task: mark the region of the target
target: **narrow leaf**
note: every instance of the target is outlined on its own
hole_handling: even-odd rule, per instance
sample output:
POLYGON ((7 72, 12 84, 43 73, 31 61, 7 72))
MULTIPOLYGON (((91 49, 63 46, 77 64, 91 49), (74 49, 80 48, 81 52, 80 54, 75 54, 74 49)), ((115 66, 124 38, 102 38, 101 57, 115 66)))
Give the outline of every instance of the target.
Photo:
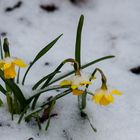
POLYGON ((25 79, 29 71, 33 65, 34 63, 35 65, 35 61, 36 62, 45 54, 52 48, 57 41, 62 35, 62 34, 59 36, 54 40, 42 49, 36 56, 33 61, 30 65, 25 73, 24 77, 23 78, 22 83, 24 86, 25 79))
POLYGON ((3 50, 2 41, 0 37, 0 47, 1 59, 3 59, 3 50))
POLYGON ((97 130, 93 125, 90 120, 88 116, 87 115, 87 119, 91 127, 94 132, 97 132, 97 130))
POLYGON ((20 72, 20 66, 18 69, 17 80, 16 79, 17 84, 19 84, 20 72))
POLYGON ((51 86, 53 87, 49 87, 41 90, 37 90, 35 94, 36 95, 31 96, 27 101, 28 105, 34 98, 39 98, 40 95, 45 92, 58 89, 59 89, 63 88, 59 86, 51 86))
POLYGON ((18 121, 18 124, 20 124, 24 116, 27 111, 29 106, 26 106, 20 115, 20 117, 18 121))
POLYGON ((6 91, 2 86, 1 84, 0 87, 0 91, 5 95, 6 95, 6 91))
POLYGON ((50 77, 54 75, 60 71, 55 71, 57 72, 53 72, 49 74, 41 79, 34 85, 32 89, 34 90, 38 88, 38 86, 48 79, 50 77))
POLYGON ((50 104, 51 102, 55 100, 55 101, 60 98, 64 96, 65 96, 71 92, 71 90, 69 89, 65 91, 64 91, 61 93, 55 96, 48 101, 44 103, 39 107, 37 108, 25 117, 25 119, 29 119, 32 115, 41 111, 45 106, 50 104))
POLYGON ((94 132, 97 132, 97 130, 92 124, 87 114, 88 113, 86 113, 83 111, 81 111, 81 117, 88 120, 89 123, 91 127, 94 132))
POLYGON ((75 48, 75 60, 79 63, 79 67, 81 67, 81 36, 84 19, 84 17, 82 14, 81 17, 80 17, 77 29, 76 41, 75 48))
POLYGON ((50 105, 49 112, 48 120, 45 130, 47 131, 50 124, 51 114, 51 112, 56 102, 56 100, 53 100, 50 105))
MULTIPOLYGON (((75 60, 71 58, 67 58, 69 59, 66 59, 60 63, 60 65, 55 69, 53 73, 58 73, 59 71, 63 66, 65 64, 70 62, 71 63, 75 63, 75 60)), ((55 74, 51 76, 46 80, 46 81, 41 88, 42 89, 48 86, 48 85, 55 75, 55 74)))
POLYGON ((0 100, 0 108, 3 104, 3 103, 1 99, 0 100))
POLYGON ((65 63, 62 62, 54 71, 55 74, 54 74, 48 78, 46 82, 45 82, 41 88, 42 89, 46 87, 47 87, 47 86, 51 80, 52 80, 56 73, 60 72, 59 71, 65 63))

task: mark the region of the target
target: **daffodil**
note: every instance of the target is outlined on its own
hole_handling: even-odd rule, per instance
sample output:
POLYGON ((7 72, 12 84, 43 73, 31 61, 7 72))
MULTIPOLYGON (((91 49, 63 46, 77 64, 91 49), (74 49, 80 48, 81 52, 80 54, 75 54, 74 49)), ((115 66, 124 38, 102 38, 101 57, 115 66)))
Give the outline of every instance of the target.
POLYGON ((15 66, 19 66, 19 67, 23 68, 27 66, 24 61, 18 58, 12 57, 7 57, 1 60, 0 61, 0 68, 4 73, 5 80, 6 79, 10 79, 15 77, 16 75, 15 66))
POLYGON ((105 89, 99 88, 101 89, 96 90, 92 99, 96 102, 95 103, 106 106, 109 105, 109 104, 114 102, 114 99, 113 94, 116 95, 121 95, 123 94, 119 91, 115 89, 113 90, 105 89))
POLYGON ((60 86, 70 86, 72 90, 74 96, 75 95, 80 95, 84 93, 84 90, 80 89, 80 88, 84 87, 89 84, 92 84, 90 80, 89 82, 89 77, 88 76, 83 74, 84 75, 77 75, 73 76, 70 78, 66 80, 63 80, 60 84, 60 86))

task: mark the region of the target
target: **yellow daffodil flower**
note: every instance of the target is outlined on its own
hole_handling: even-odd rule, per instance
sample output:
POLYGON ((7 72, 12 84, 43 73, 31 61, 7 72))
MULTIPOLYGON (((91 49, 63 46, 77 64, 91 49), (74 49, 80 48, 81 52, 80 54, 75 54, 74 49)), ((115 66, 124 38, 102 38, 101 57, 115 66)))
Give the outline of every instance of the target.
POLYGON ((104 89, 100 89, 96 90, 94 94, 95 94, 92 99, 96 102, 95 103, 106 106, 109 105, 109 104, 114 102, 114 99, 113 94, 117 95, 121 95, 123 94, 119 91, 115 89, 114 90, 104 89))
POLYGON ((93 84, 89 81, 89 77, 84 75, 77 75, 73 76, 70 78, 66 80, 63 80, 60 84, 60 86, 70 86, 72 90, 74 96, 75 95, 80 95, 84 93, 84 91, 77 88, 79 88, 85 86, 88 84, 93 84))
POLYGON ((19 67, 23 68, 27 66, 24 62, 24 61, 18 58, 12 57, 7 57, 1 60, 0 61, 0 68, 4 73, 5 80, 6 79, 10 79, 15 77, 16 75, 15 66, 19 66, 19 67))

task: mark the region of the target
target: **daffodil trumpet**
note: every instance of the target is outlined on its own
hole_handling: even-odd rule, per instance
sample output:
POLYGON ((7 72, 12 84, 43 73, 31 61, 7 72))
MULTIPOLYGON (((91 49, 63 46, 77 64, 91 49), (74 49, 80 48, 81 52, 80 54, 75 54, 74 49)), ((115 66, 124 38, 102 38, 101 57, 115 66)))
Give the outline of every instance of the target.
POLYGON ((114 103, 114 96, 112 95, 122 95, 122 94, 119 90, 113 89, 114 90, 108 89, 104 89, 101 88, 97 89, 94 93, 94 97, 93 95, 92 99, 96 104, 100 104, 101 105, 106 106, 112 103, 114 103))

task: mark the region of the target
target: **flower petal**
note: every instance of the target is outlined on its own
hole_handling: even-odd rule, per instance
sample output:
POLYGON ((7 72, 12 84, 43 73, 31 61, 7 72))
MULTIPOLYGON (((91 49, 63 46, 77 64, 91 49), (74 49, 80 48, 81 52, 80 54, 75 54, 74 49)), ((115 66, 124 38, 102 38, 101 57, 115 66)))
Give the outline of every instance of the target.
POLYGON ((3 70, 9 69, 11 67, 11 63, 5 63, 3 66, 3 70))
POLYGON ((95 94, 92 98, 92 100, 96 101, 95 102, 95 103, 99 103, 101 99, 103 96, 103 94, 99 93, 95 94))
POLYGON ((81 83, 80 81, 80 86, 83 86, 88 84, 92 84, 92 82, 88 81, 82 81, 81 83))
POLYGON ((114 101, 114 96, 113 98, 112 94, 106 94, 105 97, 110 103, 113 103, 114 101))
POLYGON ((23 60, 17 58, 11 63, 13 63, 18 66, 24 68, 22 67, 26 67, 27 66, 23 60))
POLYGON ((65 80, 61 81, 59 85, 62 86, 67 86, 71 85, 72 82, 69 80, 65 80))
POLYGON ((73 91, 73 95, 80 95, 84 93, 84 91, 80 90, 73 90, 72 93, 73 91))
POLYGON ((111 91, 112 94, 119 95, 123 95, 121 94, 123 93, 118 90, 115 89, 111 91))
POLYGON ((71 85, 71 88, 74 90, 78 88, 78 85, 71 85))

